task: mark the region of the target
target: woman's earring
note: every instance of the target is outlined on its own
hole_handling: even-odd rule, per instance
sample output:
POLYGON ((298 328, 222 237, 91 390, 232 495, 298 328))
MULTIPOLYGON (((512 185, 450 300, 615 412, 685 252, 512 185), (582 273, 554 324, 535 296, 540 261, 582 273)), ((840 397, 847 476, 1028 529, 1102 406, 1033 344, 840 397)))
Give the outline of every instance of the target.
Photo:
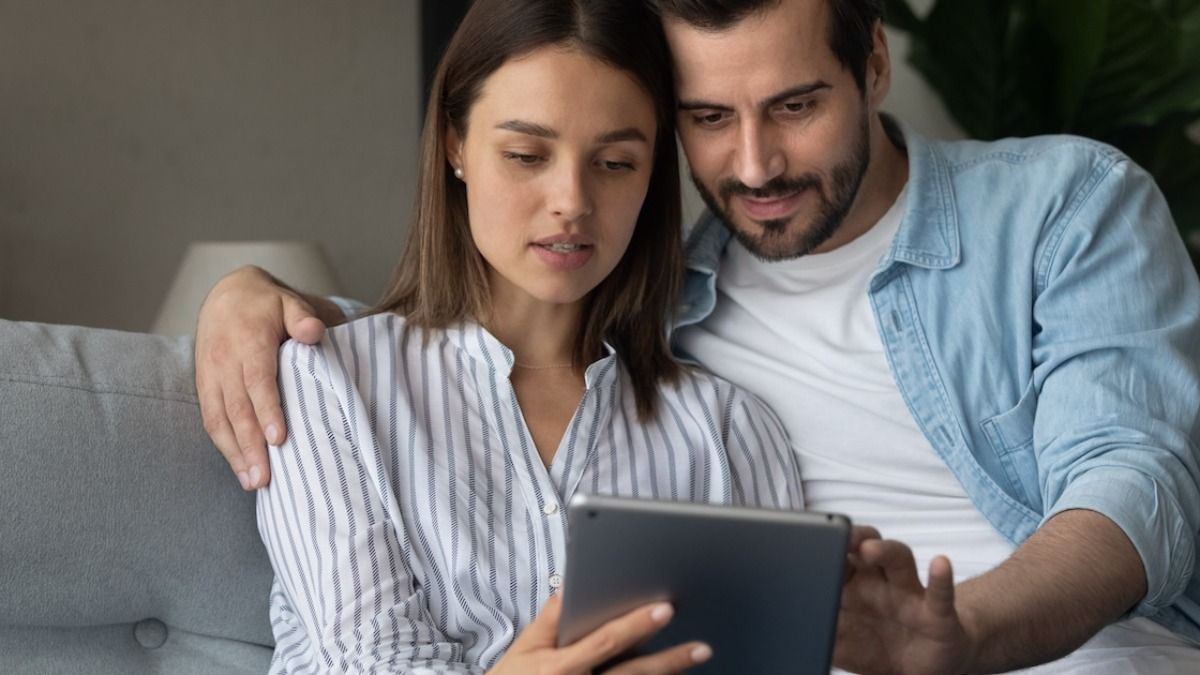
POLYGON ((462 168, 455 168, 454 173, 455 177, 460 180, 460 181, 464 179, 464 172, 462 168))

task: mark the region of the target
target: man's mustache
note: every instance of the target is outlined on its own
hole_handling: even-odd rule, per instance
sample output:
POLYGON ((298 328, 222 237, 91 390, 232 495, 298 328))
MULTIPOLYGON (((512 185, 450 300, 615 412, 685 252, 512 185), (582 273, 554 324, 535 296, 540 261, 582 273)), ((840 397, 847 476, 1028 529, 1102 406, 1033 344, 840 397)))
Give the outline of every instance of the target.
POLYGON ((819 189, 823 186, 821 179, 812 173, 796 177, 776 177, 759 188, 752 188, 735 179, 728 179, 718 184, 718 192, 725 201, 735 196, 741 196, 764 200, 791 195, 809 189, 819 189))

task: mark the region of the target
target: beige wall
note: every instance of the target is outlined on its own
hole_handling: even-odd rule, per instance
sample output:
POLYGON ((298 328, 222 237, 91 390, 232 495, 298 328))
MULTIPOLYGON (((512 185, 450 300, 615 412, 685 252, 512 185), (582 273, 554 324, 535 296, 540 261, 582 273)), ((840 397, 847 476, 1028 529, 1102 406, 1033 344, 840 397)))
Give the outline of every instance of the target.
POLYGON ((376 298, 397 256, 411 199, 420 104, 417 0, 298 1, 294 0, 0 0, 0 317, 145 330, 150 325, 188 241, 214 239, 313 239, 325 243, 347 292, 363 299, 376 298))

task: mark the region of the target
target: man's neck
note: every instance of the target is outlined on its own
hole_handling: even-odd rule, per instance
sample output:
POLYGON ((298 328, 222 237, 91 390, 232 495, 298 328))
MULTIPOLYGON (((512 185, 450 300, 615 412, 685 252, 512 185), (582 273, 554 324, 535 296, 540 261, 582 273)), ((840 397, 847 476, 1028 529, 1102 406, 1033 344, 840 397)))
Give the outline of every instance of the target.
POLYGON ((870 126, 869 141, 871 150, 870 161, 858 191, 857 196, 840 229, 813 253, 825 253, 839 248, 857 239, 875 226, 895 202, 908 180, 908 160, 906 152, 892 141, 885 130, 880 115, 875 115, 870 126))

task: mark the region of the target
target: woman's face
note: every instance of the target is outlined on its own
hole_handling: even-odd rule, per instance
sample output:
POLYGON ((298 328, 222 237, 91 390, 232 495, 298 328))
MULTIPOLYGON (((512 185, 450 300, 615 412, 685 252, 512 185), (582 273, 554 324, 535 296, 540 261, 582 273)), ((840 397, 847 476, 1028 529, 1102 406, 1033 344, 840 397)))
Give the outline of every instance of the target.
POLYGON ((492 293, 498 309, 511 302, 578 303, 614 269, 628 246, 647 190, 653 166, 656 128, 654 103, 632 76, 570 48, 546 47, 506 63, 485 80, 480 95, 470 110, 465 138, 452 131, 447 139, 451 166, 461 169, 466 183, 470 228, 474 243, 488 264, 492 293))

